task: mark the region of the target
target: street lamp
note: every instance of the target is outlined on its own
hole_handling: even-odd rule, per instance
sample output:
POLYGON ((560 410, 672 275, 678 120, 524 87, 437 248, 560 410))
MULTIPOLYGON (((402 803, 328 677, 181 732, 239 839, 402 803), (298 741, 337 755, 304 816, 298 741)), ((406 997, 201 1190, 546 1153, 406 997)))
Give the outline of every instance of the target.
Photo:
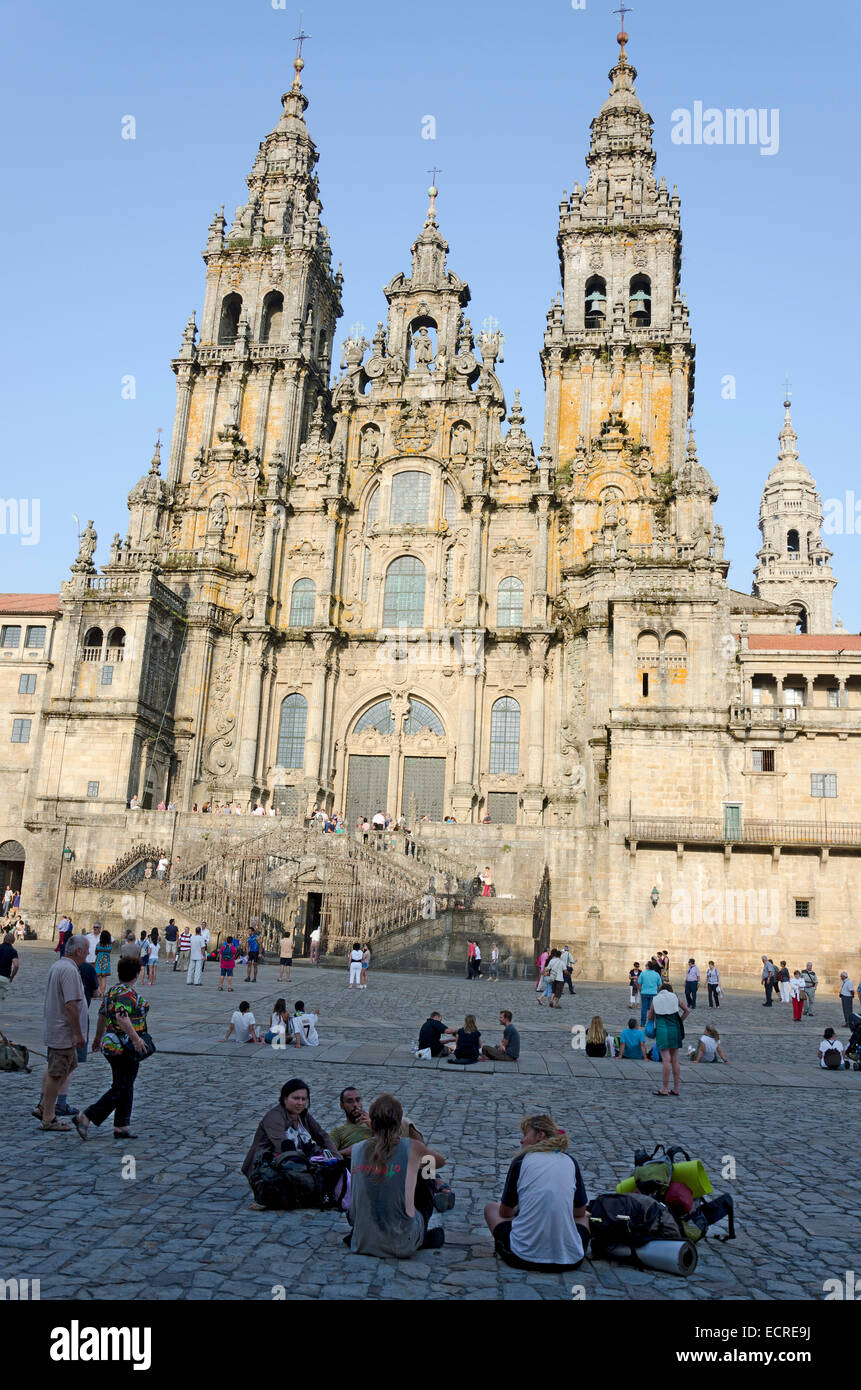
POLYGON ((62 852, 64 862, 68 864, 75 859, 75 854, 71 846, 65 845, 62 852))
POLYGON ((657 886, 653 886, 650 897, 653 909, 657 907, 659 900, 659 891, 657 886))

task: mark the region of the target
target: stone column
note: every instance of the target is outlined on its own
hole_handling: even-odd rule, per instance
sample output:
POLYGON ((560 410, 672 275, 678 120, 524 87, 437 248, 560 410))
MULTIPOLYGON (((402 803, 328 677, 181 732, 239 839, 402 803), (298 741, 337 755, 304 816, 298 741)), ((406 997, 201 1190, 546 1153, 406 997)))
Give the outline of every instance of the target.
POLYGON ((268 668, 268 662, 266 654, 267 637, 265 633, 255 633, 248 636, 249 649, 244 684, 244 696, 240 742, 238 775, 239 785, 250 791, 254 783, 257 760, 258 741, 263 684, 268 668))
POLYGON ((304 788, 308 798, 309 809, 313 808, 320 785, 320 773, 328 672, 330 667, 331 636, 327 633, 311 633, 311 639, 313 648, 312 665, 312 688, 308 706, 303 774, 304 778, 304 788))
POLYGON ((650 447, 652 440, 652 389, 654 373, 654 350, 647 348, 640 351, 640 359, 642 380, 641 429, 641 441, 644 446, 650 447))
POLYGON ((534 623, 544 626, 547 616, 548 570, 548 527, 549 497, 539 495, 537 502, 537 541, 535 562, 533 576, 532 619, 534 623))
POLYGON ((687 447, 686 434, 686 392, 685 349, 680 346, 673 346, 671 358, 671 419, 670 464, 674 473, 681 467, 687 447))
POLYGON ((177 402, 169 462, 167 482, 169 487, 174 485, 179 479, 187 440, 189 412, 194 376, 194 367, 187 365, 179 368, 177 379, 177 402))
POLYGON ((554 453, 558 453, 559 408, 561 388, 561 373, 562 355, 560 349, 553 349, 548 356, 546 372, 546 385, 544 439, 548 441, 554 453))
POLYGON ((259 623, 266 623, 268 619, 268 605, 271 594, 271 583, 275 541, 281 523, 283 512, 277 506, 267 520, 264 535, 264 542, 254 584, 254 622, 259 623))
POLYGON ((212 367, 207 374, 205 402, 201 441, 201 450, 205 451, 211 446, 216 406, 217 395, 219 380, 219 367, 212 367))
POLYGON ((579 434, 584 438, 587 447, 592 439, 591 421, 595 352, 591 350, 583 350, 580 355, 581 387, 581 396, 579 434))
POLYGON ((469 493, 471 509, 467 591, 465 609, 465 624, 470 627, 477 627, 480 619, 479 611, 481 583, 482 536, 483 509, 485 500, 483 491, 469 493))
POLYGON ((529 635, 529 698, 527 764, 527 783, 522 797, 526 824, 541 824, 545 795, 543 782, 544 760, 545 688, 546 664, 549 636, 543 633, 529 635))
POLYGON ((339 500, 328 494, 326 500, 327 525, 324 555, 321 570, 321 583, 317 594, 315 620, 318 625, 328 626, 331 620, 331 606, 334 589, 335 573, 337 529, 339 513, 339 500))
POLYGON ((269 406, 274 370, 274 363, 262 363, 257 370, 257 378, 259 386, 259 395, 257 416, 255 422, 254 447, 260 459, 263 459, 265 448, 269 406))
MULTIPOLYGON (((473 803, 476 793, 475 778, 476 675, 473 668, 462 667, 459 696, 460 709, 455 768, 455 782, 452 788, 451 799, 454 813, 459 822, 471 820, 473 803)), ((468 640, 472 642, 474 652, 483 634, 463 631, 462 640, 465 647, 468 640)))

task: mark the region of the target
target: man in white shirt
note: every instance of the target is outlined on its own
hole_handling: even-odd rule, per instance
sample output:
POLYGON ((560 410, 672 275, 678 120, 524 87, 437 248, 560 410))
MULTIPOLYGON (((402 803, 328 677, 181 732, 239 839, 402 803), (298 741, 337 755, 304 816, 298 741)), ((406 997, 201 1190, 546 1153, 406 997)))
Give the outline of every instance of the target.
POLYGON ((87 964, 94 964, 96 957, 96 950, 100 937, 100 929, 99 924, 94 923, 86 936, 88 944, 88 953, 86 958, 87 964))
POLYGON ((202 985, 201 978, 205 952, 205 944, 200 927, 196 927, 194 934, 191 938, 189 949, 189 961, 187 973, 187 985, 202 985))
POLYGON ((310 935, 310 963, 315 966, 318 962, 320 944, 322 932, 319 926, 314 928, 310 935))
POLYGON ((295 1002, 295 1009, 293 1021, 294 1045, 298 1047, 305 1046, 315 1047, 319 1045, 319 1039, 316 1026, 319 1019, 319 1012, 313 1008, 306 1012, 304 1002, 300 1000, 295 1002))
POLYGON ((167 856, 162 855, 159 859, 157 865, 157 878, 162 881, 164 880, 169 864, 167 856))
POLYGON ((262 1045, 263 1041, 258 1035, 254 1016, 248 1001, 242 1001, 232 1015, 229 1027, 224 1039, 226 1042, 234 1033, 238 1042, 262 1045))
POLYGON ((854 985, 847 972, 842 971, 840 975, 840 1001, 842 1006, 845 1026, 851 1029, 853 1025, 852 1020, 854 992, 854 985))
POLYGON ((576 961, 566 944, 563 948, 560 958, 562 966, 563 985, 567 984, 569 994, 573 995, 577 992, 573 990, 573 968, 576 961))
POLYGON ((561 954, 558 950, 554 949, 547 964, 547 972, 552 985, 552 996, 548 1002, 550 1008, 561 1009, 561 999, 564 987, 563 970, 561 954))

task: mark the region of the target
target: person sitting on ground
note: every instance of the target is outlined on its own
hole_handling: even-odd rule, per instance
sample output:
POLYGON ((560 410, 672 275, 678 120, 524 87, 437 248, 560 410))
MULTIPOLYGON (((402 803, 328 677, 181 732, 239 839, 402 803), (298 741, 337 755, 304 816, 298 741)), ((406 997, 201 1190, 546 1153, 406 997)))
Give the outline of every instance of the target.
MULTIPOLYGON (((345 1087, 339 1097, 339 1103, 345 1117, 345 1122, 333 1128, 331 1137, 337 1145, 342 1157, 349 1161, 353 1146, 362 1140, 373 1138, 369 1114, 364 1109, 360 1093, 357 1087, 345 1087)), ((403 1115, 400 1134, 402 1138, 423 1141, 423 1136, 408 1116, 403 1115)))
POLYGON ((443 1037, 454 1036, 456 1030, 448 1029, 442 1020, 439 1012, 434 1011, 421 1027, 418 1037, 418 1050, 430 1049, 432 1057, 446 1055, 452 1050, 442 1041, 443 1037))
POLYGON ((446 1164, 445 1156, 425 1145, 422 1140, 402 1138, 403 1109, 394 1096, 384 1093, 375 1099, 368 1113, 372 1138, 354 1143, 351 1156, 351 1201, 348 1216, 352 1231, 345 1241, 353 1253, 380 1257, 409 1258, 421 1248, 440 1248, 444 1242, 444 1231, 440 1226, 429 1233, 428 1224, 434 1209, 434 1186, 428 1168, 434 1172, 446 1164))
POLYGON ((621 1059, 635 1060, 647 1060, 647 1046, 645 1033, 643 1029, 639 1027, 635 1017, 630 1017, 626 1028, 620 1034, 621 1059))
POLYGON ((470 1014, 465 1017, 463 1028, 457 1031, 455 1048, 453 1054, 448 1059, 449 1063, 473 1064, 480 1060, 481 1044, 481 1036, 474 1016, 470 1014))
POLYGON ((223 1040, 227 1042, 234 1033, 237 1041, 245 1043, 262 1044, 263 1040, 258 1036, 255 1019, 248 1001, 242 1001, 232 1015, 228 1030, 223 1040))
POLYGON ((269 1028, 264 1036, 264 1043, 284 1047, 292 1036, 292 1020, 284 998, 278 998, 275 1002, 271 1016, 269 1028))
POLYGON ((528 1116, 521 1123, 521 1150, 509 1167, 500 1202, 489 1202, 484 1209, 485 1219, 494 1239, 496 1253, 507 1263, 517 1268, 552 1272, 576 1268, 583 1260, 590 1238, 586 1191, 578 1163, 568 1151, 569 1139, 548 1114, 528 1116))
POLYGON ((297 1000, 295 1004, 294 1016, 292 1022, 295 1047, 308 1046, 315 1047, 319 1045, 319 1038, 316 1026, 319 1020, 319 1010, 313 1007, 307 1011, 303 1000, 297 1000))
POLYGON ((585 1050, 587 1056, 595 1058, 608 1056, 607 1042, 608 1036, 607 1031, 600 1016, 594 1016, 589 1026, 585 1050))
MULTIPOLYGON (((294 1077, 282 1086, 278 1104, 266 1112, 258 1126, 242 1165, 241 1170, 250 1183, 255 1164, 260 1154, 275 1155, 285 1152, 302 1152, 307 1157, 325 1151, 336 1152, 336 1146, 331 1138, 312 1117, 309 1110, 310 1090, 305 1081, 294 1077)), ((256 1210, 264 1209, 259 1203, 251 1203, 256 1210)))
POLYGON ((519 1032, 512 1024, 512 1013, 508 1010, 501 1010, 499 1016, 499 1021, 503 1028, 503 1033, 500 1046, 496 1047, 486 1045, 482 1047, 482 1055, 489 1060, 509 1060, 515 1062, 519 1059, 521 1049, 519 1032))
MULTIPOLYGON (((721 1061, 728 1064, 728 1060, 720 1043, 720 1034, 715 1027, 708 1025, 699 1041, 699 1045, 696 1055, 690 1056, 693 1062, 714 1062, 721 1061)), ((692 1053, 694 1049, 688 1049, 692 1053)))
POLYGON ((837 1069, 833 1061, 829 1064, 826 1058, 832 1054, 836 1054, 839 1060, 837 1066, 842 1068, 843 1062, 844 1047, 842 1041, 836 1037, 834 1028, 828 1026, 824 1031, 823 1038, 819 1045, 818 1052, 821 1069, 837 1069))

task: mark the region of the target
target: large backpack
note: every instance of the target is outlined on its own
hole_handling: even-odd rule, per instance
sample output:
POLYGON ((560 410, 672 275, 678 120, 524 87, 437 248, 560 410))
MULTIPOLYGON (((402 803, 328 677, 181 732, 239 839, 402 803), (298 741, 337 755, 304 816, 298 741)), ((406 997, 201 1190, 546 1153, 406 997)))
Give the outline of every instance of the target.
POLYGON ((321 1209, 347 1209, 342 1205, 345 1197, 349 1200, 349 1183, 345 1178, 342 1164, 325 1164, 314 1161, 299 1151, 289 1151, 277 1154, 265 1151, 258 1155, 251 1173, 251 1185, 257 1202, 270 1209, 293 1210, 302 1208, 321 1209))
POLYGON ((0 1071, 16 1072, 20 1071, 29 1072, 29 1050, 23 1044, 16 1044, 0 1032, 0 1071))
POLYGON ((643 1195, 663 1200, 669 1187, 673 1180, 673 1168, 676 1163, 682 1161, 689 1161, 689 1155, 679 1146, 672 1146, 668 1149, 658 1144, 649 1156, 642 1150, 636 1151, 634 1158, 635 1166, 633 1175, 637 1192, 643 1195))
POLYGON ((832 1046, 823 1053, 823 1058, 825 1069, 842 1069, 842 1050, 838 1047, 832 1046))
POLYGON ((653 1240, 678 1240, 682 1238, 677 1223, 666 1206, 651 1198, 635 1194, 620 1194, 612 1193, 594 1197, 589 1207, 591 1240, 593 1253, 599 1257, 606 1256, 607 1251, 618 1246, 628 1247, 632 1250, 653 1240))

